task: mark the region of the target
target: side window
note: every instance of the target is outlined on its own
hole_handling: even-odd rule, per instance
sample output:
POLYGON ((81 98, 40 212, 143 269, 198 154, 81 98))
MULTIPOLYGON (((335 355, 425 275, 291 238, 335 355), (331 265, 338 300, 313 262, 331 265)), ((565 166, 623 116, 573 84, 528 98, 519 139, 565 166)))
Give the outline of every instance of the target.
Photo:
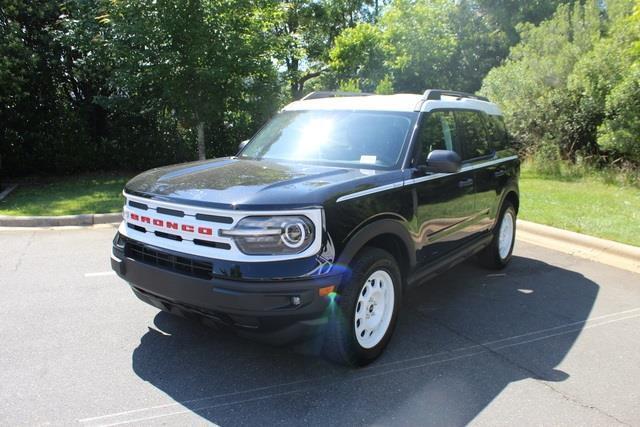
POLYGON ((489 142, 486 123, 485 115, 476 111, 456 111, 456 118, 459 129, 460 140, 463 150, 463 160, 471 159, 488 155, 494 152, 489 142))
POLYGON ((419 163, 424 163, 429 153, 434 150, 447 150, 458 151, 455 144, 456 138, 456 124, 453 113, 449 111, 437 111, 429 113, 422 123, 419 131, 418 140, 420 147, 420 154, 419 163))
POLYGON ((489 143, 491 148, 495 151, 500 151, 506 149, 508 144, 507 137, 506 128, 502 116, 488 116, 488 129, 489 143))

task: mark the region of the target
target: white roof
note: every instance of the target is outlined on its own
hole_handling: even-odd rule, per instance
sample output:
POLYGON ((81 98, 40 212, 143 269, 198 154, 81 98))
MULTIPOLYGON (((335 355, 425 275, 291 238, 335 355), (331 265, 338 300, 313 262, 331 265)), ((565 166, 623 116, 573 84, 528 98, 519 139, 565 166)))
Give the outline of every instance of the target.
POLYGON ((294 102, 284 107, 283 111, 316 110, 355 110, 411 112, 420 111, 429 111, 440 108, 455 109, 467 109, 483 111, 491 115, 502 115, 500 110, 494 103, 468 98, 459 98, 444 96, 442 100, 430 100, 422 103, 423 95, 411 94, 397 94, 395 95, 351 96, 313 99, 294 102))

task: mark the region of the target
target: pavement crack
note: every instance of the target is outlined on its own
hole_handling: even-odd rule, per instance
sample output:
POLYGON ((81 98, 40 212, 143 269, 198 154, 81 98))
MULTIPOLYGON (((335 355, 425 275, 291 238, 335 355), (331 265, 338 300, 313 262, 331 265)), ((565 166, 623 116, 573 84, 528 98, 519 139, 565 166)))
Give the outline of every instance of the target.
POLYGON ((436 317, 427 315, 418 311, 418 315, 428 320, 436 323, 458 337, 480 347, 505 363, 510 365, 526 373, 530 378, 546 387, 552 391, 558 394, 565 400, 586 409, 593 410, 616 422, 621 425, 628 426, 631 425, 604 410, 594 405, 586 403, 577 398, 566 393, 560 390, 547 381, 543 379, 543 375, 541 375, 534 370, 510 358, 506 355, 497 350, 492 349, 491 347, 476 340, 472 337, 460 332, 436 317))
POLYGON ((28 251, 28 250, 33 242, 34 237, 36 233, 32 231, 28 236, 26 244, 19 255, 15 265, 14 266, 12 271, 16 273, 22 264, 22 262, 28 251))

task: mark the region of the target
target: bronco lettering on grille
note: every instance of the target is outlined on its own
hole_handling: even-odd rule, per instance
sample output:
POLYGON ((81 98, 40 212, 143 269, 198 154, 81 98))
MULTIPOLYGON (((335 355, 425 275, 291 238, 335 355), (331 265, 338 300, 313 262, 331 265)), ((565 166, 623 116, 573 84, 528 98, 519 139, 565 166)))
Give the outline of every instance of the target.
POLYGON ((213 228, 201 226, 196 227, 192 225, 179 223, 171 221, 167 221, 160 219, 129 212, 129 218, 134 221, 148 224, 152 224, 157 227, 172 230, 179 230, 184 232, 197 234, 205 236, 213 236, 213 228))

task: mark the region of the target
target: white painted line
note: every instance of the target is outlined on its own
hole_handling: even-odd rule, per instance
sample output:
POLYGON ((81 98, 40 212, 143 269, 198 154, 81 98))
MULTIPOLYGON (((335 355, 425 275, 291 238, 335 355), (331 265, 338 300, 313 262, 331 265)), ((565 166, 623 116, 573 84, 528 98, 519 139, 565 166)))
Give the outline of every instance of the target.
POLYGON ((105 415, 81 419, 77 420, 82 423, 120 416, 154 409, 160 409, 168 407, 184 405, 217 398, 227 397, 235 395, 267 390, 278 387, 284 387, 321 379, 325 377, 318 377, 320 378, 308 380, 310 379, 299 380, 291 382, 272 385, 234 392, 209 396, 200 398, 152 406, 125 411, 105 415))
MULTIPOLYGON (((376 365, 359 370, 353 378, 349 379, 340 378, 335 380, 340 382, 351 381, 357 381, 373 377, 439 364, 483 354, 490 354, 489 352, 523 345, 602 326, 626 320, 640 318, 640 307, 632 309, 598 316, 586 320, 578 321, 540 330, 464 347, 376 365), (404 366, 378 372, 374 372, 364 375, 359 374, 384 367, 438 357, 445 355, 453 356, 443 359, 421 363, 417 365, 404 366), (532 337, 529 339, 508 343, 525 337, 532 337), (559 331, 536 337, 531 336, 548 333, 552 331, 559 331), (469 352, 465 354, 453 355, 461 352, 469 352), (616 316, 623 316, 617 318, 609 319, 616 316)), ((250 389, 184 401, 153 406, 88 418, 79 419, 79 423, 88 423, 95 422, 103 426, 111 426, 127 424, 194 412, 195 411, 212 409, 220 407, 266 399, 297 393, 307 390, 304 386, 283 392, 245 399, 204 405, 199 407, 158 414, 151 414, 145 417, 124 420, 108 423, 116 417, 142 412, 181 406, 194 403, 277 388, 321 382, 331 379, 332 375, 315 378, 300 380, 287 383, 276 384, 250 389), (101 424, 105 422, 110 424, 101 424)))
MULTIPOLYGON (((250 398, 209 405, 192 409, 182 409, 177 411, 161 414, 156 414, 138 418, 125 420, 107 424, 98 424, 102 427, 109 427, 142 422, 165 417, 191 413, 195 411, 208 410, 221 407, 258 401, 289 395, 306 391, 311 389, 308 387, 302 387, 296 389, 250 398)), ((448 362, 471 357, 481 354, 486 354, 486 351, 478 351, 473 353, 465 354, 445 359, 423 363, 424 364, 407 367, 400 367, 381 372, 376 372, 366 375, 361 375, 351 379, 350 381, 357 381, 389 374, 448 362)), ((345 382, 350 380, 335 379, 324 386, 345 382)), ((324 379, 320 378, 316 380, 303 381, 306 383, 324 379)))
POLYGON ((85 272, 84 277, 90 278, 91 277, 99 277, 115 275, 116 273, 113 271, 108 271, 104 272, 86 273, 85 272))

